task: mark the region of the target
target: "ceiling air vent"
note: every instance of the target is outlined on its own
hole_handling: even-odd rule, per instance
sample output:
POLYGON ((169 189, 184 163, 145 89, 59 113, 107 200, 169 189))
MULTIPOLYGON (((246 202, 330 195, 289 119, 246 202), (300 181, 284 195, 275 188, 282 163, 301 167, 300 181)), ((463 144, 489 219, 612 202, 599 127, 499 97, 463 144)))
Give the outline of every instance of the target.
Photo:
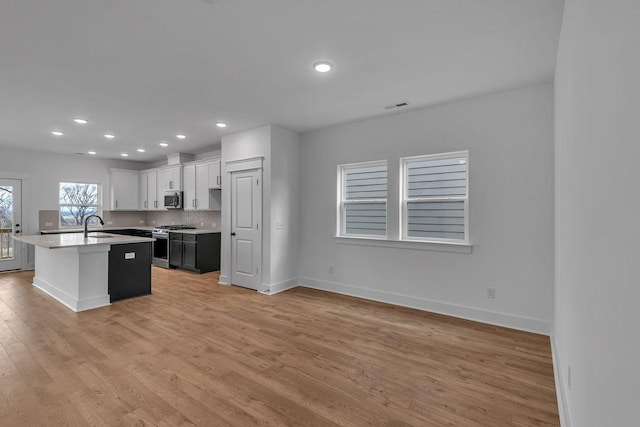
POLYGON ((398 104, 389 105, 384 107, 385 110, 391 110, 393 109, 405 107, 409 105, 409 103, 407 102, 396 103, 398 104))

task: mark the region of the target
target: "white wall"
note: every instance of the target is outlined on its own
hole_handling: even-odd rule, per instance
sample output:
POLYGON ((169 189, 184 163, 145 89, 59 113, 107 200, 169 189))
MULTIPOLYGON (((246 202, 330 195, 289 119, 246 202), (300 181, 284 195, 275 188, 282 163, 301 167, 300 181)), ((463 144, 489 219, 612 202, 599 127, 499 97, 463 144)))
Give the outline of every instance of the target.
MULTIPOLYGON (((549 333, 553 311, 553 93, 550 83, 345 125, 301 135, 301 198, 300 283, 305 285, 523 329, 549 333), (470 237, 474 246, 471 254, 338 244, 335 240, 337 164, 387 159, 389 170, 389 201, 398 199, 399 157, 452 151, 470 150, 470 237), (487 287, 496 288, 496 300, 486 299, 487 287)), ((398 224, 398 211, 390 205, 389 223, 398 224)))
POLYGON ((2 147, 0 151, 0 177, 7 178, 17 177, 23 180, 23 234, 31 234, 38 233, 38 210, 57 210, 59 202, 58 195, 59 183, 65 181, 89 182, 102 184, 102 207, 109 207, 109 168, 140 169, 144 168, 144 163, 121 160, 107 160, 71 155, 66 155, 2 147))
MULTIPOLYGON (((226 170, 227 162, 263 157, 263 190, 262 281, 264 292, 275 293, 298 284, 298 265, 299 195, 298 178, 299 143, 297 133, 275 126, 270 125, 222 137, 222 163, 223 189, 231 189, 230 177, 226 170)), ((230 284, 231 222, 231 191, 223 190, 221 258, 221 271, 220 282, 230 284)))
POLYGON ((556 166, 556 306, 554 331, 556 366, 560 373, 561 397, 568 417, 565 424, 576 427, 635 426, 640 422, 640 340, 637 328, 640 323, 640 276, 638 272, 640 229, 638 222, 640 211, 638 164, 640 157, 640 56, 637 51, 640 44, 640 3, 636 0, 614 0, 606 2, 566 0, 556 75, 556 166), (568 369, 570 365, 572 387, 568 389, 568 369))
POLYGON ((270 208, 271 212, 270 279, 270 292, 277 292, 298 284, 299 242, 300 195, 299 190, 299 138, 297 134, 283 128, 272 126, 271 150, 272 166, 270 208))

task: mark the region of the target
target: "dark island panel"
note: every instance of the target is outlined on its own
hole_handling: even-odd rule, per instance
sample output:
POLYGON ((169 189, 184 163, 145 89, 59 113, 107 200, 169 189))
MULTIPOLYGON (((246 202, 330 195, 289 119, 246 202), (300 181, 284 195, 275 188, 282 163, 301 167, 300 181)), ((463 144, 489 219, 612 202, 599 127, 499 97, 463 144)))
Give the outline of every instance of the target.
POLYGON ((134 297, 151 294, 151 273, 152 243, 139 243, 112 245, 109 254, 109 267, 108 290, 111 302, 134 297))

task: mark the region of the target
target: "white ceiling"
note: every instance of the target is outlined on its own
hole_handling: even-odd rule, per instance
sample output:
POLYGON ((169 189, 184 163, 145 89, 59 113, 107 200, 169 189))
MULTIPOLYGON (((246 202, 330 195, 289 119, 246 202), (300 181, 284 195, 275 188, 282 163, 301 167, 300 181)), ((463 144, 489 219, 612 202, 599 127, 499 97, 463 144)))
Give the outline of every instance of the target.
POLYGON ((415 108, 553 79, 562 8, 562 0, 86 0, 2 0, 0 7, 0 145, 67 153, 97 151, 101 157, 117 157, 126 150, 130 160, 154 161, 171 152, 200 152, 219 142, 221 135, 272 123, 300 132, 389 113, 382 107, 405 101, 415 108), (325 58, 335 63, 335 70, 323 76, 312 70, 313 62, 325 58), (73 117, 86 117, 90 123, 81 127, 72 122, 73 117), (215 127, 217 119, 230 124, 224 131, 215 127), (64 130, 64 137, 52 137, 51 130, 64 130), (117 138, 110 142, 101 135, 113 132, 117 138), (180 131, 189 137, 183 142, 174 137, 180 131), (164 139, 171 146, 162 150, 157 144, 164 139), (141 146, 148 151, 142 155, 134 150, 141 146))

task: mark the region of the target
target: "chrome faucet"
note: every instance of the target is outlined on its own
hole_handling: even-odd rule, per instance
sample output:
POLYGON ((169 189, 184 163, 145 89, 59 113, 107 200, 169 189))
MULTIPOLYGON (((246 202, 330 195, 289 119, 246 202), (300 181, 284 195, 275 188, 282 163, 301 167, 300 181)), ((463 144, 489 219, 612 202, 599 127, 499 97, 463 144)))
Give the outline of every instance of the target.
POLYGON ((85 218, 84 225, 84 237, 85 239, 88 238, 88 220, 93 217, 99 218, 98 219, 99 221, 102 226, 104 226, 104 222, 102 218, 100 216, 96 215, 89 215, 89 216, 85 218))

